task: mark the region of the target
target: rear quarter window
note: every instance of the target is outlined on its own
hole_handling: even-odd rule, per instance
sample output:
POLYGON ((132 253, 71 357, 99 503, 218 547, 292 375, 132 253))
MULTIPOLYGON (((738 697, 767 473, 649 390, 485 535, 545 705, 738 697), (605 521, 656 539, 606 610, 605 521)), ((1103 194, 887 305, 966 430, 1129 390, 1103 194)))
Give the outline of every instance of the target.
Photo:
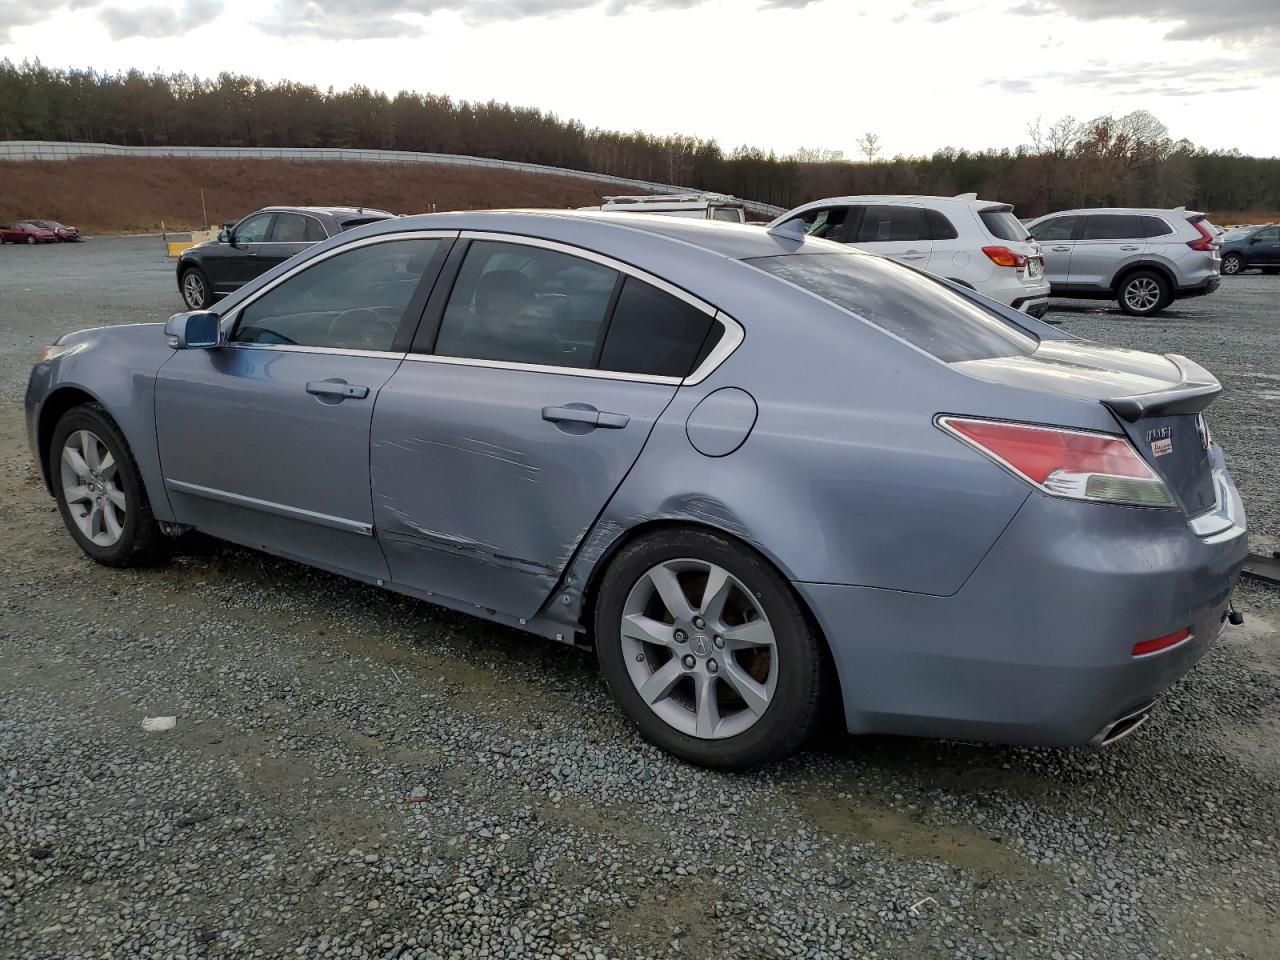
POLYGON ((809 291, 946 362, 1031 354, 1038 346, 1039 340, 926 276, 884 259, 836 252, 829 254, 801 254, 749 259, 744 262, 775 277, 809 291))
POLYGON ((979 213, 980 218, 987 230, 994 238, 1012 242, 1025 241, 1030 236, 1024 226, 1014 215, 1012 211, 987 210, 979 213))

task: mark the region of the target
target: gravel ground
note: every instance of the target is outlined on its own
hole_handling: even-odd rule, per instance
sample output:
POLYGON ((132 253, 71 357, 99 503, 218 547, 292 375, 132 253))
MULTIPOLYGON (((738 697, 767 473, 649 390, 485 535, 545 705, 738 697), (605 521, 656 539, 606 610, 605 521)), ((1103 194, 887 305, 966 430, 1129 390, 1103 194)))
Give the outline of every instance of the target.
MULTIPOLYGON (((118 572, 87 563, 65 534, 27 456, 18 403, 34 351, 67 329, 162 317, 180 305, 158 241, 118 239, 45 249, 0 248, 0 665, 0 956, 29 958, 150 957, 637 957, 1186 958, 1274 958, 1280 930, 1280 591, 1244 584, 1237 601, 1247 617, 1167 696, 1146 726, 1109 751, 1010 748, 901 739, 831 737, 791 761, 753 775, 716 775, 674 762, 635 738, 608 701, 590 657, 580 652, 248 551, 193 537, 164 568, 118 572), (174 730, 144 732, 143 718, 175 715, 174 730)), ((1228 450, 1261 538, 1280 533, 1266 467, 1277 462, 1280 340, 1270 335, 1280 279, 1244 276, 1153 321, 1135 322, 1084 304, 1057 314, 1073 331, 1111 343, 1184 352, 1217 372, 1230 391, 1214 408, 1213 428, 1228 450)))

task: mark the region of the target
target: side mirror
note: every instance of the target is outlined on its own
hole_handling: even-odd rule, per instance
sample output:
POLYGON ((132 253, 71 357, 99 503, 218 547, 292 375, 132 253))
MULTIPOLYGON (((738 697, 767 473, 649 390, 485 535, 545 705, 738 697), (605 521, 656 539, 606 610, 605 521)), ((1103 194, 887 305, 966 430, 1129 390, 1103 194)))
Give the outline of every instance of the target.
POLYGON ((165 324, 165 333, 169 346, 174 349, 212 349, 222 345, 222 338, 220 318, 217 314, 205 311, 194 311, 175 314, 165 324))
POLYGON ((231 235, 229 227, 224 225, 219 231, 217 237, 217 242, 222 243, 231 243, 231 235))

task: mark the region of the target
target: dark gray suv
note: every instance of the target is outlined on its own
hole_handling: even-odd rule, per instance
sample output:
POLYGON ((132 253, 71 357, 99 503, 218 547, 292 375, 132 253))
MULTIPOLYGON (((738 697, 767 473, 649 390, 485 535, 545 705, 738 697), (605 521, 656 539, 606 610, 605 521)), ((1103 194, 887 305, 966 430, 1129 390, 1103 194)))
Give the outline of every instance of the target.
POLYGON ((1211 226, 1204 214, 1185 210, 1104 208, 1063 211, 1046 215, 1027 224, 1028 231, 1040 244, 1052 296, 1085 299, 1116 299, 1124 313, 1142 316, 1156 314, 1177 298, 1205 295, 1218 289, 1221 262, 1211 226))

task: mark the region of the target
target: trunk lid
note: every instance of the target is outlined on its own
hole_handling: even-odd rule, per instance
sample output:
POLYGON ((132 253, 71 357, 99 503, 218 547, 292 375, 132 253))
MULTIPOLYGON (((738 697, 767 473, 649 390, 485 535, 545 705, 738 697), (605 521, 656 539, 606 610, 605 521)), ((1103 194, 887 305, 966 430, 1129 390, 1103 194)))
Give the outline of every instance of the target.
POLYGON ((1085 400, 1095 400, 1107 407, 1141 456, 1161 478, 1189 516, 1196 516, 1215 507, 1216 494, 1202 412, 1222 391, 1219 382, 1203 368, 1179 355, 1158 355, 1076 341, 1043 341, 1033 354, 953 363, 952 367, 983 380, 1085 400))

